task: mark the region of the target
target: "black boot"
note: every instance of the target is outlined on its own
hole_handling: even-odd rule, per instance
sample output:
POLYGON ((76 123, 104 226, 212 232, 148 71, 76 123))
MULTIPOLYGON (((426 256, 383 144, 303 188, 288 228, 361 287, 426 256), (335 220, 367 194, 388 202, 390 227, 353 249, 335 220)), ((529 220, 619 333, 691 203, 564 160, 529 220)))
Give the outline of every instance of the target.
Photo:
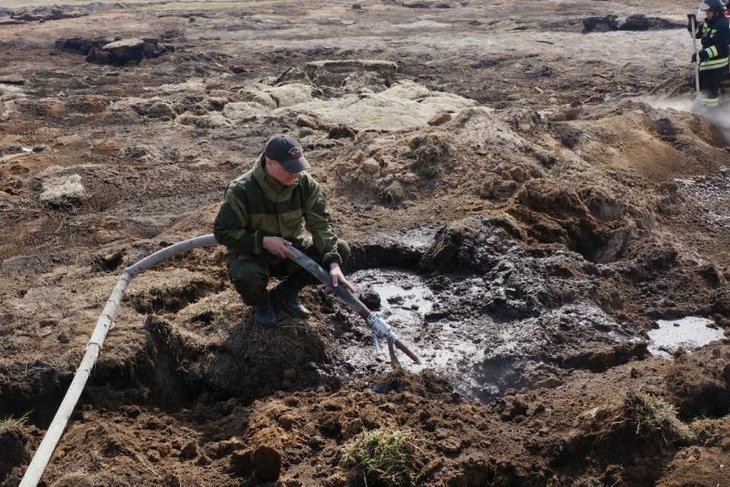
POLYGON ((278 322, 278 318, 275 311, 272 306, 270 295, 267 293, 255 307, 253 320, 255 325, 268 327, 275 326, 278 322))
POLYGON ((273 290, 271 294, 273 302, 292 317, 297 318, 304 319, 309 317, 311 313, 302 303, 297 295, 308 283, 307 275, 303 274, 303 271, 298 271, 276 286, 273 290))

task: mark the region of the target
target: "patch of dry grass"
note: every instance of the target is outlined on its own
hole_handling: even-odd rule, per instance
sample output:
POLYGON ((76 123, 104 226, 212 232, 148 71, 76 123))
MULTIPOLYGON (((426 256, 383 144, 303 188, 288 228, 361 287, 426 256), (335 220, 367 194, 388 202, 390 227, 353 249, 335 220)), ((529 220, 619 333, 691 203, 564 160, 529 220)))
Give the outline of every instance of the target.
POLYGON ((360 470, 367 481, 378 485, 389 486, 415 486, 417 479, 417 449, 410 433, 391 429, 378 429, 362 434, 346 445, 342 462, 345 466, 360 470))
POLYGON ((624 410, 625 420, 634 427, 636 436, 650 442, 656 442, 665 444, 682 443, 687 443, 693 440, 694 435, 688 426, 678 419, 675 407, 661 398, 639 391, 629 391, 624 400, 624 410))
POLYGON ((730 435, 730 423, 726 418, 701 418, 694 421, 690 424, 690 428, 695 437, 697 444, 709 447, 723 447, 730 435))
POLYGON ((0 418, 0 432, 10 429, 17 428, 22 426, 26 423, 30 413, 29 412, 18 418, 8 417, 4 418, 0 418))

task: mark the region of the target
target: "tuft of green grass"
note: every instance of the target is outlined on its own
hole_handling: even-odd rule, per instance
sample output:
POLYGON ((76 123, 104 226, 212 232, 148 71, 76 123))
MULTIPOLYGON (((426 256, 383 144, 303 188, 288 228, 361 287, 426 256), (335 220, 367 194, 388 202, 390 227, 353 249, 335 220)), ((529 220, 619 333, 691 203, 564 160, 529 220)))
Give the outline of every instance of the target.
POLYGON ((416 486, 417 474, 415 470, 417 468, 416 449, 412 435, 406 432, 390 429, 378 429, 362 434, 346 445, 342 462, 347 467, 360 469, 369 485, 396 486, 416 486))
POLYGON ((666 445, 677 443, 686 443, 691 442, 694 436, 690 428, 679 419, 675 407, 661 398, 639 391, 629 391, 624 400, 624 409, 627 421, 634 426, 636 436, 650 442, 662 443, 666 445))
POLYGON ((4 418, 0 418, 0 432, 11 429, 20 427, 26 424, 28 418, 30 413, 28 412, 18 418, 13 418, 12 416, 4 418))

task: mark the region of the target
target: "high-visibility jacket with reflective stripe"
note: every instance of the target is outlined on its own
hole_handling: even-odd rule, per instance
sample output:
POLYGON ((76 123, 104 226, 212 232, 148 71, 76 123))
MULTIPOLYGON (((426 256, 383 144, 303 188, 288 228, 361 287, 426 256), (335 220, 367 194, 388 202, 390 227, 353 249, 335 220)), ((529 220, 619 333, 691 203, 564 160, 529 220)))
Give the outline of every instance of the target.
POLYGON ((702 71, 727 68, 729 64, 729 52, 728 45, 730 42, 730 26, 729 19, 723 15, 715 15, 710 21, 706 20, 698 26, 697 38, 701 38, 703 50, 707 55, 708 60, 699 62, 699 70, 702 71))

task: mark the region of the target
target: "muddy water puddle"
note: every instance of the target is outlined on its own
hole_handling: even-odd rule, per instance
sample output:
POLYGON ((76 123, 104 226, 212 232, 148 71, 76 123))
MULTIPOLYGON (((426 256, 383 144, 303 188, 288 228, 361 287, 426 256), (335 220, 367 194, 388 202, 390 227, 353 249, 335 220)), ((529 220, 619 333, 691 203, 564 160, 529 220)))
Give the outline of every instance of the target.
POLYGON ((678 320, 657 320, 658 327, 648 332, 650 340, 648 351, 654 355, 669 359, 679 350, 691 351, 723 338, 724 331, 716 327, 713 321, 705 318, 697 317, 686 317, 678 320))
MULTIPOLYGON (((362 295, 369 296, 370 307, 384 318, 398 338, 418 354, 423 363, 415 364, 404 354, 397 352, 398 359, 405 368, 412 372, 430 369, 446 379, 457 392, 471 398, 482 398, 484 391, 500 392, 492 383, 486 383, 480 365, 485 359, 485 349, 494 345, 494 341, 502 342, 509 341, 511 347, 517 348, 530 339, 516 329, 507 341, 499 332, 503 326, 485 315, 473 316, 468 319, 462 319, 457 310, 447 309, 421 276, 401 270, 370 269, 353 273, 352 278, 362 295), (372 302, 375 295, 379 298, 380 308, 372 302)), ((391 370, 390 360, 385 341, 381 342, 381 353, 377 355, 370 339, 357 342, 349 341, 344 352, 346 361, 355 375, 363 373, 381 373, 391 370)), ((462 296, 468 301, 470 296, 462 296)))
MULTIPOLYGON (((368 269, 351 274, 362 300, 391 326, 394 333, 422 359, 422 365, 413 364, 407 356, 398 352, 399 362, 412 373, 431 369, 449 382, 456 392, 472 398, 489 401, 512 389, 559 385, 566 369, 608 367, 622 363, 635 353, 640 354, 640 329, 617 322, 591 303, 576 303, 507 320, 492 317, 493 310, 485 304, 491 294, 504 294, 504 290, 480 276, 464 276, 444 283, 442 279, 424 277, 404 270, 382 269, 368 269), (605 359, 606 364, 591 363, 591 357, 604 355, 606 350, 627 350, 625 358, 619 353, 605 359)), ((360 377, 370 374, 388 372, 391 367, 386 345, 382 342, 382 353, 376 354, 366 325, 360 322, 351 336, 342 341, 344 361, 348 376, 360 377)))
MULTIPOLYGON (((467 394, 477 385, 469 372, 473 367, 473 357, 481 357, 480 339, 471 335, 455 321, 433 321, 428 315, 440 311, 442 304, 419 275, 399 270, 371 269, 356 272, 351 276, 361 293, 370 297, 370 307, 388 323, 396 335, 418 354, 422 361, 420 365, 415 364, 404 354, 397 352, 400 363, 410 371, 417 372, 429 368, 445 377, 457 391, 467 394), (381 303, 378 310, 372 299, 381 303)), ((390 370, 390 360, 384 340, 381 344, 381 353, 377 356, 373 346, 349 347, 345 352, 346 360, 356 371, 383 372, 390 370)))
POLYGON ((379 295, 381 302, 381 315, 387 319, 406 322, 417 322, 422 321, 424 316, 433 309, 433 294, 422 284, 414 284, 411 277, 405 274, 401 276, 395 275, 383 277, 386 279, 390 277, 396 279, 385 281, 380 279, 370 284, 370 288, 379 295))

